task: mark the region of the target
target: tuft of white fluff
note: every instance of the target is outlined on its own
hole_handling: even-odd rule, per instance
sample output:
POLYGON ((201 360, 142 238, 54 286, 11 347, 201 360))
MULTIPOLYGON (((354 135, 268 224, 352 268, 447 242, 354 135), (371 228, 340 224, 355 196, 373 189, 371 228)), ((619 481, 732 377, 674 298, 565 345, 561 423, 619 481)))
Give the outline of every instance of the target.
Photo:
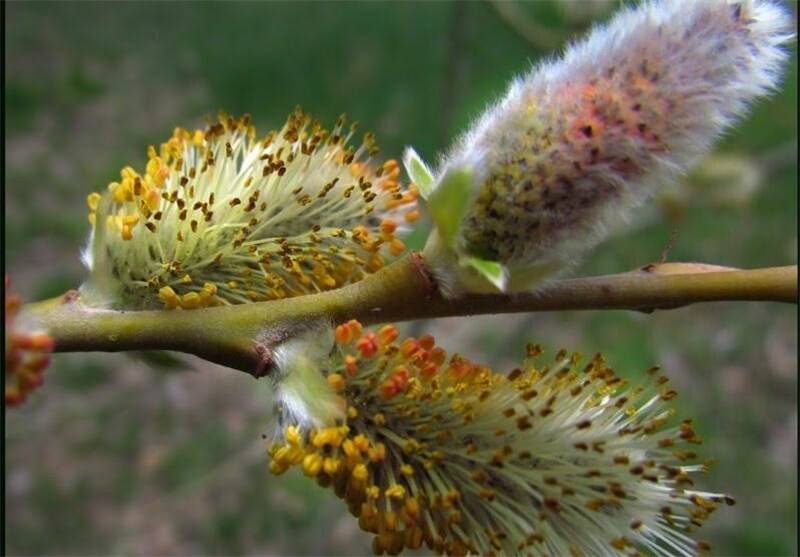
POLYGON ((506 291, 528 290, 569 265, 606 236, 609 227, 631 217, 633 210, 709 151, 715 140, 745 114, 754 100, 776 89, 787 54, 785 46, 794 38, 792 19, 785 8, 769 0, 674 0, 645 2, 633 8, 624 8, 605 25, 596 26, 586 38, 568 47, 561 58, 545 61, 513 80, 505 96, 489 108, 460 139, 438 167, 437 186, 452 171, 471 172, 471 200, 452 248, 458 257, 436 257, 443 247, 432 242, 425 255, 434 273, 446 286, 446 294, 457 295, 470 287, 470 270, 453 263, 470 256, 503 264, 509 275, 506 291))
POLYGON ((91 271, 93 270, 94 262, 93 254, 91 249, 94 239, 94 228, 92 228, 85 248, 81 250, 80 255, 80 259, 83 264, 87 270, 91 271))
POLYGON ((343 417, 344 403, 329 384, 320 366, 329 359, 330 353, 334 346, 333 328, 329 323, 315 324, 307 330, 285 341, 273 349, 272 355, 277 371, 275 378, 278 407, 279 426, 296 425, 302 430, 328 425, 343 417))

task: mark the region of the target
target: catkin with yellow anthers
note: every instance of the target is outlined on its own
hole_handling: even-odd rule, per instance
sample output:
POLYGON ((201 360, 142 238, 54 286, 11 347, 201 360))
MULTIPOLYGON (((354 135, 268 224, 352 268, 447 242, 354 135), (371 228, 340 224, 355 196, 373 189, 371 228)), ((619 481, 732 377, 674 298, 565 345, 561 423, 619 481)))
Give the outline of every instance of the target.
POLYGON ((349 146, 357 124, 347 127, 342 116, 330 132, 298 108, 290 114, 283 128, 259 138, 248 116, 237 119, 221 114, 217 122, 202 130, 188 131, 179 127, 159 149, 150 146, 144 173, 127 166, 105 192, 89 194, 87 201, 93 233, 83 259, 92 272, 83 289, 86 299, 126 308, 191 308, 275 299, 332 289, 360 280, 403 253, 406 247, 398 237, 416 217, 416 190, 399 183, 399 166, 391 159, 379 165, 373 161, 378 149, 371 134, 357 147, 349 146))
POLYGON ((707 542, 693 540, 689 534, 721 504, 734 502, 729 497, 697 490, 693 476, 705 466, 691 463, 696 457, 692 446, 701 442, 689 420, 676 421, 666 402, 676 395, 655 367, 649 371, 648 386, 631 388, 609 368, 599 354, 582 366, 579 356, 560 351, 551 362, 544 361, 539 346, 529 345, 523 365, 508 374, 500 374, 455 355, 450 358, 430 335, 399 340, 396 328, 390 325, 371 332, 353 320, 336 328, 334 356, 317 367, 331 379, 346 408, 341 418, 313 428, 293 421, 293 414, 282 414, 283 433, 269 449, 271 471, 280 474, 295 466, 343 499, 363 530, 374 534, 373 550, 379 554, 423 547, 440 554, 575 555, 694 554, 707 548, 707 542))

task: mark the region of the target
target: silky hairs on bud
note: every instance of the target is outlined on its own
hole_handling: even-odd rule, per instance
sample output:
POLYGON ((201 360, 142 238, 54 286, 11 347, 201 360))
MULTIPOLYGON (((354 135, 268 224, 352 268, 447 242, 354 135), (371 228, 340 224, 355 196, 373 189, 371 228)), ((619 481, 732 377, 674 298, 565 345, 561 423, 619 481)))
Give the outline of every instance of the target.
POLYGON ((328 324, 320 323, 278 345, 273 351, 272 355, 277 371, 275 378, 278 406, 279 426, 290 424, 298 425, 302 429, 330 424, 343 416, 344 404, 323 375, 322 364, 327 361, 334 346, 333 328, 328 324))
POLYGON ((406 167, 428 201, 435 228, 424 253, 445 295, 458 295, 461 291, 528 290, 574 262, 578 256, 601 240, 610 224, 629 218, 633 210, 709 151, 715 139, 744 115, 752 101, 776 88, 787 53, 784 47, 793 37, 791 19, 785 9, 767 0, 676 0, 644 3, 624 9, 607 24, 595 28, 587 38, 569 47, 560 59, 543 62, 513 81, 506 95, 484 113, 444 159, 435 175, 409 150, 405 156, 406 167))

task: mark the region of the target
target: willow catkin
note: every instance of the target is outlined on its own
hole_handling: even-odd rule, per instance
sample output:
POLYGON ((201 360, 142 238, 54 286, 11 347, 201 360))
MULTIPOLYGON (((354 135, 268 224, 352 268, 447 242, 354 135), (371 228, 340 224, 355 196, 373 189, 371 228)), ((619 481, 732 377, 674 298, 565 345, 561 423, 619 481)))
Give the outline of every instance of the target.
POLYGON ((160 307, 191 309, 210 305, 233 304, 282 298, 328 290, 360 280, 406 250, 397 233, 417 218, 415 189, 401 186, 397 161, 389 160, 377 166, 371 159, 378 152, 374 137, 368 133, 357 148, 348 145, 356 126, 347 127, 342 116, 330 132, 297 108, 281 129, 259 138, 248 116, 236 119, 221 113, 218 121, 203 130, 188 131, 180 128, 157 150, 150 146, 144 174, 126 166, 119 181, 111 182, 105 192, 87 196, 93 233, 83 258, 92 273, 82 288, 83 301, 135 309, 160 307))
POLYGON ((438 174, 439 185, 456 171, 470 174, 470 202, 449 250, 459 257, 442 253, 435 236, 426 253, 446 294, 469 290, 469 271, 458 263, 469 257, 501 264, 507 274, 506 290, 528 289, 577 260, 578 256, 601 240, 610 224, 629 217, 635 208, 706 153, 722 132, 742 117, 755 99, 772 91, 779 81, 792 33, 791 19, 784 8, 768 0, 673 0, 645 2, 634 8, 624 9, 607 24, 596 27, 586 38, 568 47, 561 58, 543 62, 513 81, 506 95, 482 115, 445 158, 438 174))

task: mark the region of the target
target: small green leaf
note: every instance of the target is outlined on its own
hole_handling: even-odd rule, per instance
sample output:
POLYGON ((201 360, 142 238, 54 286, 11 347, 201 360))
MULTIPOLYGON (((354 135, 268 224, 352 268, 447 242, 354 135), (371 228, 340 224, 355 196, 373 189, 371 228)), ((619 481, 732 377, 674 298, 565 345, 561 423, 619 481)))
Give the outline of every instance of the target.
POLYGON ((403 163, 407 173, 410 178, 419 188, 421 196, 425 199, 429 198, 434 182, 434 177, 428 167, 425 163, 412 147, 408 146, 403 154, 403 163))
POLYGON ((452 170, 447 172, 440 183, 430 194, 428 201, 429 210, 442 239, 447 246, 452 247, 460 224, 466 213, 470 202, 471 172, 464 170, 452 170))
POLYGON ((463 263, 473 268, 483 277, 493 284, 499 291, 504 291, 508 281, 508 276, 506 271, 502 264, 494 261, 485 260, 473 257, 463 259, 463 263))

